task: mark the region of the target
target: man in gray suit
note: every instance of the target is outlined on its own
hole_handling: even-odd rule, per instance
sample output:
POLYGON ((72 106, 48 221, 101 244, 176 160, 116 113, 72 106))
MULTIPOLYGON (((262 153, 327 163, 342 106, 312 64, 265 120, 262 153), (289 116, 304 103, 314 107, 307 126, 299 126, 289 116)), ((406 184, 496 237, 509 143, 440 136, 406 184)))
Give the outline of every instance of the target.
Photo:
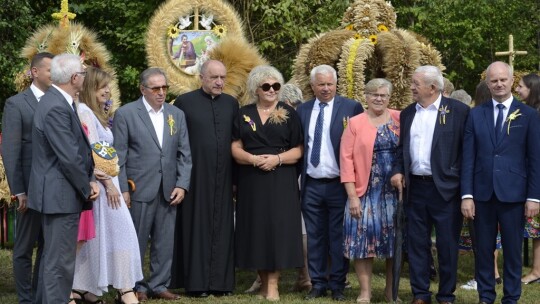
POLYGON ((39 265, 43 248, 43 237, 41 233, 41 214, 35 211, 27 208, 27 198, 32 156, 32 127, 34 112, 39 101, 52 83, 50 77, 50 67, 53 54, 44 52, 35 55, 31 62, 32 83, 30 87, 18 94, 7 99, 4 109, 2 123, 3 128, 2 155, 7 179, 11 193, 16 196, 18 201, 16 231, 16 237, 13 250, 13 271, 19 303, 31 303, 36 294, 39 265), (32 272, 32 261, 33 249, 37 240, 38 244, 33 275, 32 272))
POLYGON ((44 245, 40 268, 38 286, 43 298, 37 303, 54 304, 68 302, 74 274, 77 237, 80 212, 84 209, 90 209, 92 201, 98 196, 99 190, 93 175, 94 164, 92 158, 92 151, 75 110, 73 98, 82 88, 85 72, 78 56, 69 54, 55 56, 51 63, 51 77, 53 84, 42 97, 35 111, 32 133, 32 160, 27 207, 41 213, 44 245))
POLYGON ((173 250, 176 213, 176 206, 182 202, 189 187, 192 164, 188 135, 184 113, 179 109, 165 102, 168 87, 166 75, 159 68, 149 68, 140 74, 140 84, 141 98, 118 109, 115 114, 113 130, 114 142, 119 159, 120 171, 119 180, 122 193, 127 204, 131 206, 131 213, 138 236, 141 257, 144 257, 150 235, 152 242, 150 251, 151 274, 147 281, 137 282, 136 289, 139 301, 145 301, 149 294, 157 298, 172 300, 179 299, 178 295, 174 294, 167 289, 170 282, 173 250), (128 180, 132 180, 136 188, 129 191, 128 180))

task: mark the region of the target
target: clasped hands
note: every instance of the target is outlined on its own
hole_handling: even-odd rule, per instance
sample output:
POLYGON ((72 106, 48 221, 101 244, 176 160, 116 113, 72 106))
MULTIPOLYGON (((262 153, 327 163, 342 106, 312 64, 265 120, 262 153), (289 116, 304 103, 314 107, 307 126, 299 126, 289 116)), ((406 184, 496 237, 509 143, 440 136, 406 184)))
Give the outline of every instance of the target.
POLYGON ((264 171, 270 171, 275 170, 275 168, 279 165, 280 161, 279 157, 278 155, 268 154, 264 154, 262 155, 252 155, 251 158, 251 163, 252 163, 254 167, 258 167, 260 169, 264 171))

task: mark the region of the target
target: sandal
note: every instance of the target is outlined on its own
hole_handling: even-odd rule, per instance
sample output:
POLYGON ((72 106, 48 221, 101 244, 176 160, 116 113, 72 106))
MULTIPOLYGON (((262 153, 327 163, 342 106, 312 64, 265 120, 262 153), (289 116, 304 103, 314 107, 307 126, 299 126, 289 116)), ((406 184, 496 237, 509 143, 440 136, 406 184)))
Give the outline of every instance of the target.
POLYGON ((73 289, 72 292, 73 294, 77 294, 80 298, 71 298, 70 301, 75 301, 75 304, 105 304, 105 302, 100 299, 98 299, 95 301, 88 300, 86 297, 87 294, 91 294, 87 291, 80 291, 73 289))
MULTIPOLYGON (((130 290, 126 291, 117 290, 117 296, 115 299, 115 304, 127 304, 122 299, 123 296, 129 293, 134 293, 137 298, 137 295, 134 290, 130 290)), ((139 302, 135 303, 129 303, 132 304, 139 304, 139 302)))

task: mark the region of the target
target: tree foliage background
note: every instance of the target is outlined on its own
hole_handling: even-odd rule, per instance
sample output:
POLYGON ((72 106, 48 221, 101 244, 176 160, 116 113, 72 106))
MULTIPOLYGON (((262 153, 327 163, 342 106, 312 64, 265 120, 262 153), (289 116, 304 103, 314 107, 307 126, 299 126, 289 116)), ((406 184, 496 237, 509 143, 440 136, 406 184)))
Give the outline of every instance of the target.
MULTIPOLYGON (((430 39, 442 55, 447 75, 458 88, 464 88, 472 95, 482 72, 489 63, 495 60, 507 61, 507 57, 494 57, 495 51, 505 51, 508 47, 508 35, 513 33, 515 50, 528 50, 528 56, 518 56, 515 61, 515 69, 526 71, 538 71, 540 59, 540 0, 509 1, 505 0, 395 0, 391 1, 398 15, 398 27, 414 31, 430 39)), ((300 47, 308 38, 338 27, 343 13, 352 1, 340 0, 229 0, 243 20, 247 39, 255 44, 263 55, 282 72, 287 80, 290 76, 293 61, 300 47)), ((138 74, 147 67, 145 55, 144 39, 148 22, 156 8, 164 1, 158 0, 127 1, 123 0, 70 0, 69 10, 77 14, 76 20, 96 32, 113 56, 112 63, 116 70, 124 104, 139 97, 137 86, 138 74)), ((0 0, 0 111, 7 97, 16 94, 12 78, 28 63, 19 57, 19 53, 31 33, 41 25, 53 22, 51 14, 60 9, 60 0, 0 0)))

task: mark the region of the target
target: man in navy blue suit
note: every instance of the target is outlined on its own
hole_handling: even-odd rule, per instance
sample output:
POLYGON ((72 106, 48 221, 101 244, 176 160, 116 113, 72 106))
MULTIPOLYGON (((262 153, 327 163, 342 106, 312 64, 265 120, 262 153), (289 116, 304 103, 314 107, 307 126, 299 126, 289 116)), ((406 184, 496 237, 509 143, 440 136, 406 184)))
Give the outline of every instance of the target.
POLYGON ((433 66, 421 66, 415 70, 412 78, 411 87, 414 103, 405 108, 400 115, 401 132, 391 182, 400 191, 405 191, 405 208, 407 216, 407 239, 411 288, 414 298, 412 303, 417 304, 431 303, 430 280, 429 282, 430 266, 428 262, 431 254, 429 243, 431 228, 435 227, 439 269, 439 287, 436 298, 439 303, 454 303, 455 294, 458 253, 458 240, 462 222, 459 191, 463 133, 469 107, 459 101, 442 96, 443 87, 443 76, 439 69, 433 66))
POLYGON ((301 120, 304 131, 304 153, 301 175, 302 209, 306 227, 307 237, 308 268, 312 284, 312 289, 305 299, 308 300, 325 296, 328 288, 332 293, 332 298, 337 301, 345 301, 343 291, 349 265, 343 251, 343 216, 347 196, 344 188, 340 181, 339 152, 341 137, 349 118, 363 112, 361 103, 336 95, 337 75, 335 69, 327 65, 321 65, 312 69, 310 76, 310 83, 316 98, 300 105, 297 110, 301 120), (330 257, 330 269, 328 269, 328 261, 330 257))
POLYGON ((462 199, 461 210, 466 218, 473 219, 477 237, 475 267, 480 303, 494 303, 496 298, 493 263, 497 228, 499 224, 504 253, 504 295, 501 303, 518 303, 521 294, 522 254, 522 242, 525 216, 530 217, 538 214, 540 198, 540 119, 535 110, 514 98, 511 93, 513 78, 511 67, 503 62, 494 62, 486 69, 486 79, 492 98, 472 110, 465 128, 461 188, 462 199))

